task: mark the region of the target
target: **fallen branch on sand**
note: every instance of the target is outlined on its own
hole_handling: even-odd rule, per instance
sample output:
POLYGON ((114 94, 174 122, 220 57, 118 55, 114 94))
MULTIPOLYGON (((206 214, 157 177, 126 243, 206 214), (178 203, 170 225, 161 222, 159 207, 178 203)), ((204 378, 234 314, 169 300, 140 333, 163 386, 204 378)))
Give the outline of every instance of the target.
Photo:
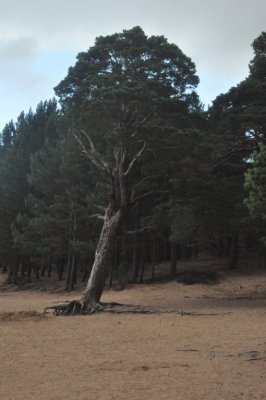
POLYGON ((197 349, 176 349, 177 352, 199 352, 199 350, 197 349))
POLYGON ((254 358, 251 358, 244 361, 252 361, 261 360, 265 360, 266 358, 266 357, 258 357, 254 358))

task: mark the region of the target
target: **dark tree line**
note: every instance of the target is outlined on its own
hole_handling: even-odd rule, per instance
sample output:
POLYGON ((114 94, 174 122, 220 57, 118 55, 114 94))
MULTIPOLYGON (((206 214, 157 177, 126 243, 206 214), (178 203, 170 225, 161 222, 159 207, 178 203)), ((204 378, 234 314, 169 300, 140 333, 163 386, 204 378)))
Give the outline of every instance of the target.
POLYGON ((97 38, 94 45, 86 52, 78 54, 76 64, 54 90, 60 102, 53 100, 40 103, 35 112, 21 113, 16 122, 7 123, 1 134, 0 159, 0 250, 2 271, 8 273, 8 281, 29 280, 57 274, 58 280, 64 280, 66 289, 71 291, 78 278, 88 282, 81 304, 93 306, 99 302, 106 280, 111 287, 114 275, 129 276, 133 282, 143 282, 145 269, 148 264, 150 280, 155 278, 155 266, 163 260, 170 260, 169 275, 175 277, 177 259, 192 257, 199 249, 228 257, 230 268, 236 268, 240 248, 244 252, 264 251, 260 240, 265 234, 265 195, 266 87, 266 34, 262 33, 253 43, 254 57, 250 64, 250 73, 246 79, 227 93, 217 97, 208 111, 204 111, 195 89, 199 81, 194 63, 175 45, 170 43, 162 36, 147 37, 139 26, 118 34, 97 38))

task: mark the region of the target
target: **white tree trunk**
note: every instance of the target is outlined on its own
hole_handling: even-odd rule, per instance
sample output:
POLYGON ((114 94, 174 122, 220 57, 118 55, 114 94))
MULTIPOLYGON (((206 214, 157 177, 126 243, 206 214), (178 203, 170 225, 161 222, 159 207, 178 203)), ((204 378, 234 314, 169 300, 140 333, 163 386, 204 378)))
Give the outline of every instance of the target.
POLYGON ((84 293, 81 300, 84 306, 88 305, 92 306, 99 303, 104 287, 105 282, 108 275, 109 268, 112 261, 114 241, 117 232, 123 219, 123 213, 119 210, 114 213, 107 211, 105 220, 103 225, 98 244, 96 249, 94 262, 88 282, 84 293))

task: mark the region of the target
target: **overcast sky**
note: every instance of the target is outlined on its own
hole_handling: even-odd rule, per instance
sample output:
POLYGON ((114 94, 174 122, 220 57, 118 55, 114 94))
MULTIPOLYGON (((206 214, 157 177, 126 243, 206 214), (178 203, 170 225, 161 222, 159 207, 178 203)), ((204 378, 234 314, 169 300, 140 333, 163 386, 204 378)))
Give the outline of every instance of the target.
POLYGON ((253 56, 251 43, 266 27, 266 0, 59 0, 0 0, 0 131, 11 118, 15 120, 22 110, 27 111, 30 107, 35 108, 39 101, 51 98, 54 94, 53 89, 66 75, 69 66, 74 64, 77 53, 88 49, 94 42, 95 36, 111 34, 140 25, 148 35, 164 35, 170 42, 175 43, 196 63, 197 71, 201 81, 198 91, 202 101, 207 105, 218 95, 244 79, 248 73, 248 64, 253 56))

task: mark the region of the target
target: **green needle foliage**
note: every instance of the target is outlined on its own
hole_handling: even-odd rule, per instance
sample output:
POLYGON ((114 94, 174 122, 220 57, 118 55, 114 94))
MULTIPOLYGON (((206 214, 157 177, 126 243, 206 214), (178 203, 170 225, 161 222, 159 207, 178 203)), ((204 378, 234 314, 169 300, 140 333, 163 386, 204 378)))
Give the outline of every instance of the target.
MULTIPOLYGON (((266 219, 266 145, 261 145, 259 151, 254 153, 253 160, 254 158, 253 166, 247 172, 245 176, 245 187, 247 191, 248 195, 245 202, 251 214, 256 220, 261 219, 264 223, 264 235, 266 232, 266 227, 265 223, 266 219)), ((263 239, 266 245, 266 238, 264 237, 263 239)))
POLYGON ((87 279, 94 257, 94 253, 103 222, 98 218, 111 201, 113 213, 125 206, 125 218, 114 244, 113 262, 110 266, 109 286, 112 282, 112 274, 130 274, 132 265, 134 279, 142 281, 146 262, 154 266, 157 262, 177 256, 176 250, 181 248, 179 256, 188 248, 195 248, 231 257, 230 266, 236 266, 239 248, 243 253, 259 249, 259 238, 265 236, 266 204, 265 198, 266 132, 266 32, 262 33, 252 44, 254 52, 248 77, 230 90, 214 99, 212 107, 205 113, 196 91, 199 80, 194 62, 175 44, 170 44, 164 36, 147 36, 139 26, 111 35, 98 37, 92 47, 78 54, 76 64, 69 68, 68 75, 54 88, 60 104, 55 100, 41 102, 35 111, 22 112, 16 122, 10 121, 2 131, 0 139, 0 244, 1 266, 9 271, 9 281, 17 281, 17 275, 30 278, 34 270, 38 279, 41 274, 57 274, 57 279, 65 279, 65 289, 72 290, 78 276, 87 279), (97 156, 92 163, 74 137, 83 138, 85 150, 94 145, 97 156), (119 172, 123 179, 123 186, 119 180, 119 172))

